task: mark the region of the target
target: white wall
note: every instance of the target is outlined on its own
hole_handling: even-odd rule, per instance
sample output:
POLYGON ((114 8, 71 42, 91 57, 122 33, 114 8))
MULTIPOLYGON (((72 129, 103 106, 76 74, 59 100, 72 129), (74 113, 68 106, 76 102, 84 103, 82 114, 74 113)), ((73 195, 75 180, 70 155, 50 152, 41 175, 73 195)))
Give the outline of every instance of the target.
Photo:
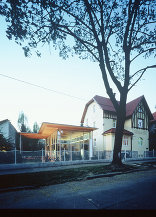
POLYGON ((102 132, 103 134, 103 111, 99 105, 95 102, 91 103, 88 107, 85 117, 84 122, 84 126, 95 127, 98 128, 97 130, 93 131, 93 147, 95 151, 94 143, 94 139, 96 139, 96 147, 97 151, 99 149, 100 151, 104 150, 103 139, 102 132), (87 119, 88 121, 88 126, 87 123, 87 119), (95 126, 94 126, 94 122, 95 122, 95 126), (94 108, 95 110, 95 111, 93 110, 94 108))
POLYGON ((149 149, 149 134, 148 130, 133 128, 131 128, 131 119, 127 119, 129 120, 126 120, 125 125, 125 129, 133 133, 134 134, 132 138, 132 151, 138 151, 139 156, 144 154, 144 151, 148 151, 149 149), (139 138, 142 138, 143 140, 143 144, 141 145, 139 145, 139 138))
MULTIPOLYGON (((103 151, 104 150, 113 150, 114 146, 114 134, 106 135, 108 136, 103 136, 102 133, 112 128, 113 128, 113 119, 103 118, 103 111, 99 105, 94 101, 88 107, 85 117, 84 122, 84 126, 94 127, 99 128, 93 132, 93 149, 95 150, 103 151), (96 149, 95 149, 94 144, 94 139, 96 139, 96 149), (95 127, 93 124, 95 121, 95 127), (95 111, 92 110, 95 109, 95 111)), ((146 130, 131 128, 131 118, 125 121, 125 129, 133 133, 134 134, 132 138, 132 151, 138 151, 138 155, 143 155, 144 151, 149 150, 149 134, 148 130, 146 130), (143 144, 139 146, 138 142, 139 138, 143 138, 143 144)), ((129 135, 128 140, 128 146, 126 146, 122 145, 122 150, 131 150, 131 138, 129 135)))

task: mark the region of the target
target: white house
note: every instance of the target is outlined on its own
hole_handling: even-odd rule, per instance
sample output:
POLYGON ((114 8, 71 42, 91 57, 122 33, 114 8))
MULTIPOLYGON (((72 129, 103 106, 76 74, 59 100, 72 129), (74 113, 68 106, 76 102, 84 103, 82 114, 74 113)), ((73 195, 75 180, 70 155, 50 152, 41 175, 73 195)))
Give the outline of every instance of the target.
MULTIPOLYGON (((112 151, 114 147, 114 143, 116 126, 116 119, 117 119, 115 110, 113 105, 110 99, 96 95, 86 104, 82 117, 81 122, 82 125, 87 126, 98 128, 94 133, 93 144, 93 150, 95 151, 99 150, 100 151, 109 150, 107 151, 112 151)), ((142 156, 144 152, 149 150, 149 130, 148 132, 149 121, 153 119, 153 117, 144 96, 138 98, 126 104, 126 118, 124 130, 122 150, 137 151, 140 156, 142 156)))

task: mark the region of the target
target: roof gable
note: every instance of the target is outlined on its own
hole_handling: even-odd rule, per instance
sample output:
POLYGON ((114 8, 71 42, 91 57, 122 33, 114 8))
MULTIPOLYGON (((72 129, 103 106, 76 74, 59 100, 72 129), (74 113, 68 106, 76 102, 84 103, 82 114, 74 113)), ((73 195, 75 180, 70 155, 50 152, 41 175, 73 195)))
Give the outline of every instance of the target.
POLYGON ((154 120, 156 120, 156 112, 154 112, 153 115, 154 120))
POLYGON ((103 110, 108 111, 116 112, 114 107, 110 99, 105 97, 103 97, 96 95, 96 97, 95 95, 93 99, 100 105, 100 106, 103 110))
MULTIPOLYGON (((116 130, 116 128, 112 128, 108 130, 102 133, 104 134, 101 135, 105 135, 110 133, 111 134, 115 134, 116 130)), ((124 135, 127 135, 132 136, 133 134, 133 133, 129 131, 124 129, 123 132, 124 135)))
MULTIPOLYGON (((84 119, 89 105, 93 102, 95 101, 100 105, 101 109, 105 111, 116 112, 114 107, 110 99, 108 98, 96 95, 86 104, 82 117, 81 122, 82 123, 84 123, 84 119)), ((144 95, 143 95, 139 97, 126 104, 126 118, 127 118, 131 117, 138 105, 142 100, 143 102, 143 103, 145 107, 146 108, 149 115, 150 119, 154 119, 153 118, 152 114, 145 99, 144 95)), ((118 102, 119 104, 119 101, 118 102)))
POLYGON ((10 121, 7 119, 0 121, 0 125, 4 123, 10 121))
POLYGON ((127 102, 126 109, 126 118, 129 118, 131 115, 132 117, 132 115, 140 102, 142 102, 145 108, 146 109, 149 116, 149 119, 152 120, 153 118, 153 116, 151 112, 144 96, 144 95, 140 97, 139 97, 136 99, 128 103, 127 102))
POLYGON ((139 97, 136 99, 126 104, 126 117, 128 117, 132 116, 133 113, 142 99, 144 98, 144 96, 140 96, 142 97, 139 97))

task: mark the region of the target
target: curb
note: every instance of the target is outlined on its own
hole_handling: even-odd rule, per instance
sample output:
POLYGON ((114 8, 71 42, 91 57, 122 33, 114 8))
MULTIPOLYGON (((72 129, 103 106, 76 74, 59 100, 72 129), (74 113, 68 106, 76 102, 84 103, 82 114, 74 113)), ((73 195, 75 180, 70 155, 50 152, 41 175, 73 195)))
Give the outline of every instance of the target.
MULTIPOLYGON (((125 174, 130 173, 141 171, 144 171, 148 169, 133 169, 133 170, 122 172, 113 172, 104 174, 100 174, 86 177, 85 181, 86 180, 90 180, 98 178, 107 177, 112 177, 117 175, 121 175, 125 174)), ((32 185, 34 186, 29 185, 31 186, 26 186, 12 187, 4 188, 0 188, 0 193, 2 193, 14 191, 26 190, 30 190, 39 188, 43 186, 48 186, 46 185, 32 185)), ((81 179, 80 181, 82 181, 81 179)))
POLYGON ((103 174, 93 175, 94 176, 89 176, 85 179, 89 180, 97 178, 108 177, 112 177, 113 176, 125 174, 129 173, 144 171, 148 169, 135 169, 133 170, 122 172, 115 172, 103 174))

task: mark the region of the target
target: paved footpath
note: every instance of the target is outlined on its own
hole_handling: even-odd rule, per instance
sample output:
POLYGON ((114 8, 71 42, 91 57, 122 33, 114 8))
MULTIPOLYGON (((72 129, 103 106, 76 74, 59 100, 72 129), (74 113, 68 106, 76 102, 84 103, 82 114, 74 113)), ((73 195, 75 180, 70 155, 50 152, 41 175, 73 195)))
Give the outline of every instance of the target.
MULTIPOLYGON (((100 165, 106 165, 110 164, 110 162, 98 161, 92 162, 94 161, 90 161, 85 163, 80 163, 69 165, 71 164, 65 165, 60 165, 58 161, 55 165, 55 163, 51 163, 35 164, 27 164, 7 165, 1 165, 0 163, 0 175, 9 174, 15 174, 26 173, 30 173, 44 171, 61 170, 73 168, 78 168, 91 166, 100 165)), ((148 160, 144 160, 128 161, 124 162, 125 164, 134 165, 138 165, 144 162, 149 162, 156 161, 156 159, 146 159, 148 160)))
POLYGON ((70 182, 62 184, 56 185, 47 186, 36 189, 30 190, 22 190, 14 192, 6 192, 0 194, 0 209, 156 209, 156 169, 149 169, 151 170, 130 173, 117 176, 100 178, 96 179, 76 182, 70 182))

